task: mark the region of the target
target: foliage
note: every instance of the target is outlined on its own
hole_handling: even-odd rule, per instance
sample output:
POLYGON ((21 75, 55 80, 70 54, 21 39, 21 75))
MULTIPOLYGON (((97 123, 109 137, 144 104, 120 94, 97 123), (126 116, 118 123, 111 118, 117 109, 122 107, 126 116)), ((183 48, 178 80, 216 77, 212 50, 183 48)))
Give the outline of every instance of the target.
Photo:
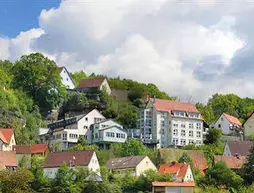
POLYGON ((23 156, 22 157, 20 161, 19 160, 18 166, 21 168, 27 168, 27 159, 25 155, 23 156))
POLYGON ((132 128, 136 128, 136 122, 138 117, 137 116, 138 109, 134 106, 126 103, 122 105, 118 112, 119 113, 116 119, 116 120, 124 126, 124 128, 128 129, 132 128))
POLYGON ((241 171, 241 175, 245 182, 245 183, 249 185, 253 183, 254 179, 254 166, 253 168, 254 162, 254 147, 253 145, 250 151, 250 154, 249 154, 247 162, 243 167, 241 171))
POLYGON ((122 192, 119 186, 115 184, 112 184, 108 182, 88 182, 85 186, 84 191, 83 189, 82 193, 122 193, 122 192))
POLYGON ((86 138, 81 137, 78 139, 78 143, 74 146, 68 149, 68 151, 76 151, 91 150, 96 151, 98 150, 98 146, 94 144, 92 145, 88 145, 86 140, 84 139, 86 138))
POLYGON ((69 92, 66 97, 66 98, 63 103, 62 107, 62 111, 66 112, 73 111, 82 111, 87 106, 89 102, 84 93, 74 92, 69 92))
POLYGON ((204 143, 207 144, 219 144, 221 140, 222 132, 220 129, 212 128, 210 128, 207 133, 205 137, 205 139, 204 143))
POLYGON ((206 173, 205 177, 198 181, 199 185, 204 186, 208 185, 218 187, 216 188, 225 187, 228 189, 232 188, 237 189, 242 185, 243 181, 243 179, 238 175, 230 169, 228 168, 224 162, 217 162, 213 167, 208 169, 206 173))
POLYGON ((6 170, 1 170, 0 173, 0 186, 1 188, 0 193, 1 191, 4 193, 22 193, 20 192, 28 193, 32 192, 32 189, 30 187, 30 182, 32 181, 33 177, 33 175, 28 170, 24 169, 18 169, 17 171, 13 172, 6 170))
POLYGON ((178 162, 183 163, 188 163, 192 164, 192 159, 184 152, 182 156, 179 158, 178 162))
POLYGON ((122 152, 122 156, 129 156, 142 155, 146 155, 146 148, 143 143, 139 140, 133 139, 129 140, 127 140, 126 143, 123 144, 122 152))
POLYGON ((23 90, 27 94, 32 97, 35 102, 40 108, 42 110, 50 110, 53 108, 58 106, 61 100, 60 96, 64 96, 64 87, 62 86, 60 74, 58 69, 54 61, 50 60, 46 57, 39 53, 34 53, 22 56, 20 60, 16 62, 12 69, 13 77, 16 80, 12 82, 14 88, 19 88, 23 90))
POLYGON ((86 79, 87 77, 84 71, 78 71, 80 72, 71 73, 71 76, 74 81, 76 86, 78 86, 80 82, 82 79, 86 79))

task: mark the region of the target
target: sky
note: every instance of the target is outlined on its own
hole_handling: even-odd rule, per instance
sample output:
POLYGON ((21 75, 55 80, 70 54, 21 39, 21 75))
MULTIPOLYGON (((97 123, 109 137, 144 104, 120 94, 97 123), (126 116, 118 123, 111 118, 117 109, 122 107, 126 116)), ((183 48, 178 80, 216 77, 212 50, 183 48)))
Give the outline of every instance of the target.
POLYGON ((234 93, 242 97, 254 97, 254 35, 254 2, 249 0, 106 0, 0 0, 0 59, 14 61, 19 59, 22 55, 34 52, 40 52, 54 61, 60 66, 66 66, 69 71, 73 72, 82 70, 89 74, 93 72, 113 77, 127 78, 146 83, 154 83, 162 90, 167 92, 171 96, 178 96, 182 101, 205 102, 215 93, 234 93))

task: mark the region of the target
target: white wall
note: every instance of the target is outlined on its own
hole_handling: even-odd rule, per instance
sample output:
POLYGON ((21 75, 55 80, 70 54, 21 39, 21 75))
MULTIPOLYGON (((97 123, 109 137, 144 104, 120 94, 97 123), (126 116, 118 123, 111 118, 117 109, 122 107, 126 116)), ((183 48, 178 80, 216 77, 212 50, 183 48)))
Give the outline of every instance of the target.
POLYGON ((14 145, 16 145, 15 137, 14 134, 13 134, 10 141, 10 144, 3 144, 2 149, 4 151, 12 151, 14 145))
POLYGON ((136 167, 136 176, 139 176, 146 171, 151 169, 157 171, 157 169, 155 165, 153 163, 149 158, 149 157, 146 156, 136 167))
POLYGON ((190 166, 188 168, 185 176, 184 179, 185 182, 194 182, 194 180, 192 172, 190 166))
POLYGON ((109 95, 111 94, 111 90, 107 80, 105 78, 100 87, 100 89, 101 91, 104 87, 109 95))
POLYGON ((225 114, 222 114, 214 125, 215 128, 220 129, 221 129, 223 134, 227 134, 226 135, 230 133, 229 126, 230 126, 230 122, 228 121, 224 115, 225 114), (221 125, 221 127, 218 126, 221 125))
POLYGON ((228 144, 226 143, 224 150, 224 151, 223 155, 226 156, 231 156, 231 154, 228 144))
POLYGON ((60 75, 62 79, 62 83, 65 87, 66 85, 66 88, 73 89, 75 88, 75 85, 68 73, 66 69, 67 68, 62 68, 62 72, 61 70, 60 75))
POLYGON ((95 152, 94 152, 89 164, 88 165, 88 169, 91 171, 95 172, 99 172, 100 170, 99 162, 97 156, 95 152))

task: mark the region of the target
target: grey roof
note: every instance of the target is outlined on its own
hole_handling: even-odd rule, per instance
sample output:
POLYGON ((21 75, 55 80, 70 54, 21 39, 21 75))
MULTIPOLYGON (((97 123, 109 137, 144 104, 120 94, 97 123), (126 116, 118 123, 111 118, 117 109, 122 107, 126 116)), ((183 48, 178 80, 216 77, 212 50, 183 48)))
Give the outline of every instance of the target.
POLYGON ((94 173, 90 174, 90 175, 86 177, 85 181, 89 181, 102 182, 103 180, 101 176, 97 173, 94 173))
POLYGON ((44 135, 48 133, 49 129, 50 128, 39 128, 39 135, 44 135))
POLYGON ((130 168, 134 168, 147 156, 130 156, 128 157, 123 157, 119 158, 111 159, 108 161, 106 166, 110 169, 121 169, 130 168))
POLYGON ((230 150, 232 156, 233 155, 238 154, 240 156, 245 156, 249 155, 251 149, 253 145, 253 142, 251 141, 228 141, 227 143, 230 150))

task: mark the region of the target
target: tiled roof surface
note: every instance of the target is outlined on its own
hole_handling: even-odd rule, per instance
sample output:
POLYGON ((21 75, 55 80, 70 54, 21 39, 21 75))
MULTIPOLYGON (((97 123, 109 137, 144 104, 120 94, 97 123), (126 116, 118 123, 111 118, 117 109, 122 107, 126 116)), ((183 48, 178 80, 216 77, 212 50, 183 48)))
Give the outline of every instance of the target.
POLYGON ((93 79, 82 79, 79 84, 78 88, 90 88, 97 87, 101 86, 101 85, 105 78, 95 78, 93 79))
POLYGON ((66 152, 59 152, 49 153, 44 163, 44 167, 46 168, 59 167, 65 163, 65 164, 69 165, 70 161, 72 162, 72 166, 86 166, 89 164, 94 152, 95 151, 91 151, 85 150, 87 151, 66 152))
POLYGON ((14 151, 0 151, 0 163, 1 161, 2 165, 9 166, 17 167, 16 152, 14 151))
POLYGON ((196 168, 200 169, 201 172, 208 168, 208 166, 206 158, 204 152, 200 150, 184 150, 173 148, 164 148, 160 149, 160 154, 163 159, 166 160, 167 163, 170 163, 174 161, 177 162, 184 152, 191 158, 193 163, 196 168))
POLYGON ((48 150, 48 145, 46 144, 34 144, 32 145, 19 145, 13 146, 13 150, 16 151, 17 154, 30 154, 43 153, 48 150))
POLYGON ((13 151, 16 151, 17 154, 30 154, 31 153, 31 149, 29 145, 16 145, 14 146, 13 147, 13 151))
MULTIPOLYGON (((167 112, 174 111, 179 111, 192 112, 199 113, 199 112, 194 104, 181 102, 177 101, 173 101, 160 99, 156 99, 154 105, 157 111, 169 111, 167 112)), ((154 99, 150 99, 150 101, 154 102, 154 99)))
POLYGON ((249 155, 251 149, 253 145, 253 142, 251 141, 228 141, 227 143, 231 153, 231 155, 235 155, 238 154, 240 156, 245 156, 249 155))
POLYGON ((187 172, 188 168, 191 165, 184 163, 179 163, 171 162, 173 163, 165 164, 160 165, 159 172, 159 173, 166 174, 177 174, 177 177, 180 178, 184 178, 187 172))
POLYGON ((34 144, 31 146, 31 150, 32 154, 39 153, 43 153, 48 150, 48 145, 46 144, 34 144))
POLYGON ((195 183, 193 182, 152 182, 152 185, 158 187, 195 187, 195 183))
POLYGON ((130 168, 134 168, 147 156, 130 156, 128 157, 123 157, 119 158, 111 159, 107 162, 107 167, 110 169, 119 169, 130 168))
MULTIPOLYGON (((2 133, 2 134, 4 137, 6 141, 5 143, 9 144, 11 140, 11 138, 14 133, 13 129, 9 128, 5 128, 7 129, 0 129, 0 133, 2 133)), ((0 138, 2 139, 1 136, 0 134, 0 138)))
POLYGON ((247 157, 245 156, 215 156, 214 158, 214 162, 216 163, 221 161, 225 163, 226 164, 228 168, 235 169, 240 169, 247 161, 247 157))
POLYGON ((223 113, 227 120, 232 124, 241 126, 242 125, 239 119, 238 118, 233 116, 226 113, 223 113))

